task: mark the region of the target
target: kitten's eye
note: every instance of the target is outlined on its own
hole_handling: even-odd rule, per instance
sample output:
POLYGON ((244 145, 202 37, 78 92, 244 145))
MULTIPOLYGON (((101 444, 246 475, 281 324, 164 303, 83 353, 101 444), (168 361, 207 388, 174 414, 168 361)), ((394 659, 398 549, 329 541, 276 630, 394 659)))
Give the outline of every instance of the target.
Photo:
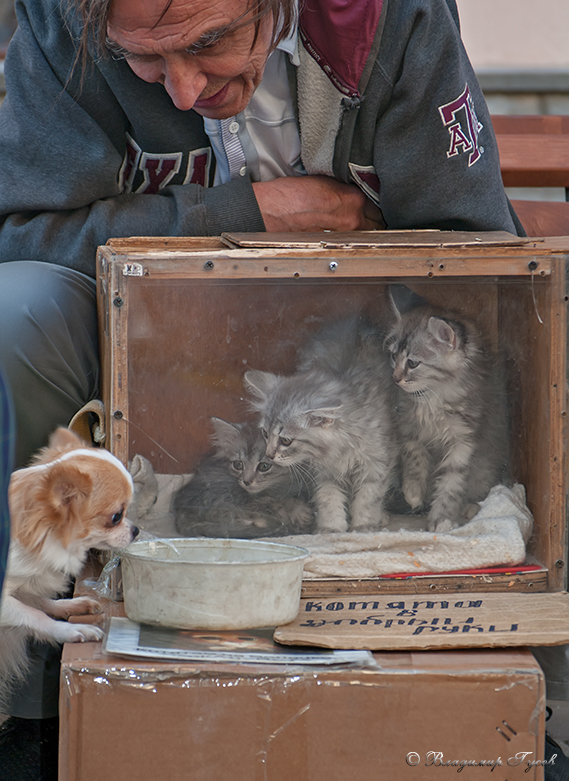
POLYGON ((120 524, 124 516, 124 508, 118 512, 113 515, 111 519, 111 524, 112 526, 116 526, 120 524))
POLYGON ((289 438, 283 437, 279 437, 279 444, 283 446, 284 447, 289 447, 293 440, 289 438))
POLYGON ((232 467, 237 471, 242 471, 244 466, 242 461, 240 460, 236 460, 232 462, 232 467))
POLYGON ((273 465, 271 462, 263 461, 261 461, 258 465, 256 470, 262 473, 265 473, 271 470, 273 465))
POLYGON ((422 362, 408 358, 406 362, 408 368, 413 369, 417 368, 420 364, 422 362))

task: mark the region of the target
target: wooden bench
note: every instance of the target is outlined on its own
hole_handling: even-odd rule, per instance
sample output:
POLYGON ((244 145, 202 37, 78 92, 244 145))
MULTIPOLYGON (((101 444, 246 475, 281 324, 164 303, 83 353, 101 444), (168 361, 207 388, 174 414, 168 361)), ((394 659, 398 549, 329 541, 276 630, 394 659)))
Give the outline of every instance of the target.
POLYGON ((564 189, 566 201, 545 201, 514 199, 512 203, 528 234, 532 236, 569 235, 569 116, 557 115, 492 115, 492 122, 497 137, 503 181, 506 187, 556 187, 564 189))

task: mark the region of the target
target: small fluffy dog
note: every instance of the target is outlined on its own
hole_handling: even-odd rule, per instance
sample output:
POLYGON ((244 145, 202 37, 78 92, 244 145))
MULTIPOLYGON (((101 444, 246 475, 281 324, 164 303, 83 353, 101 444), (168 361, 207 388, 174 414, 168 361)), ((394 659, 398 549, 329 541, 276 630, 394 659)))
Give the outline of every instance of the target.
POLYGON ((57 599, 67 589, 71 579, 79 574, 90 549, 110 549, 126 547, 138 535, 138 529, 124 516, 133 491, 132 477, 119 460, 106 450, 90 447, 68 429, 58 428, 47 445, 34 459, 31 465, 13 472, 9 487, 9 504, 11 520, 11 541, 0 611, 0 703, 13 682, 24 675, 27 665, 26 641, 31 638, 54 643, 96 641, 102 638, 104 632, 95 625, 66 622, 70 616, 101 612, 97 601, 88 597, 57 599))

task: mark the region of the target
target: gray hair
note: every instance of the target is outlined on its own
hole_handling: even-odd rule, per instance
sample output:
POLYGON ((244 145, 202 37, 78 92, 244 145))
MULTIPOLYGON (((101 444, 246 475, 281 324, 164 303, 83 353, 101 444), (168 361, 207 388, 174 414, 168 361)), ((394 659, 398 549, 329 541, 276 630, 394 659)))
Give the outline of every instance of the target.
MULTIPOLYGON (((78 59, 84 67, 86 63, 88 50, 93 46, 97 56, 103 56, 106 51, 107 24, 112 0, 68 0, 72 10, 77 11, 82 24, 79 42, 78 59)), ((271 45, 275 46, 292 31, 296 20, 296 0, 249 0, 248 8, 252 13, 252 18, 245 18, 245 13, 237 21, 236 27, 245 26, 253 22, 255 26, 254 44, 258 34, 260 22, 267 14, 272 13, 274 22, 271 45)), ((158 20, 162 18, 170 7, 172 0, 164 0, 164 8, 158 20)))

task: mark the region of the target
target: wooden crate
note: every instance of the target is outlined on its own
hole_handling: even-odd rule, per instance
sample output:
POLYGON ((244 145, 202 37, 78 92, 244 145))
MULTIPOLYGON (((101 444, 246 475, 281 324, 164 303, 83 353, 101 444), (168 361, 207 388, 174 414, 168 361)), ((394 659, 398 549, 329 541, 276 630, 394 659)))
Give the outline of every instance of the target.
POLYGON ((245 368, 261 368, 284 373, 292 370, 298 343, 327 319, 362 310, 381 324, 391 319, 385 291, 390 282, 403 282, 430 301, 475 319, 491 342, 507 357, 512 419, 512 465, 514 478, 526 487, 528 503, 536 521, 529 547, 530 560, 540 565, 536 571, 511 574, 422 576, 405 580, 328 581, 306 584, 304 595, 341 593, 558 592, 567 588, 567 278, 569 239, 522 239, 503 233, 442 233, 430 231, 343 234, 235 234, 212 238, 140 238, 112 240, 98 252, 98 279, 107 445, 125 464, 137 453, 147 456, 158 473, 189 473, 209 446, 209 417, 215 415, 231 420, 243 420, 248 410, 242 379, 245 368))

